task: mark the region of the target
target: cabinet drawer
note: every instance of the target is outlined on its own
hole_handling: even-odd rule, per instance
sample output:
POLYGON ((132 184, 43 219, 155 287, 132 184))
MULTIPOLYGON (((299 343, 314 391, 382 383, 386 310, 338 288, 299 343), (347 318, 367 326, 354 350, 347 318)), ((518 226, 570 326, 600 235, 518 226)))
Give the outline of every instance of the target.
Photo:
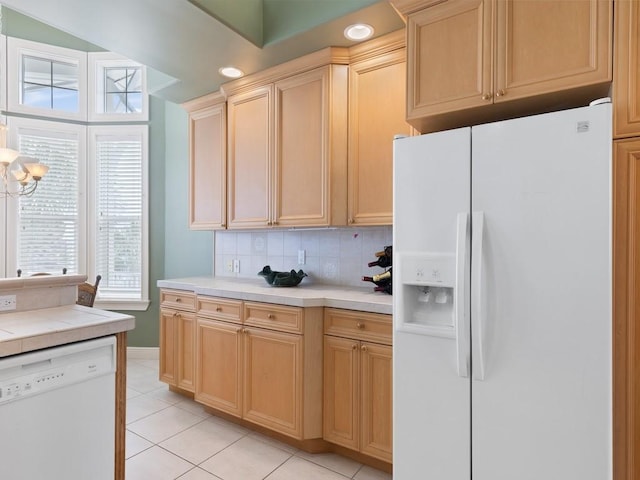
POLYGON ((199 316, 220 319, 237 323, 242 323, 242 302, 237 300, 225 299, 210 297, 197 296, 197 315, 199 316))
POLYGON ((268 328, 280 331, 296 333, 302 333, 303 329, 303 309, 296 307, 291 307, 260 303, 245 302, 244 307, 244 323, 248 325, 268 328))
POLYGON ((195 304, 196 298, 195 294, 186 291, 162 289, 160 292, 160 302, 162 307, 166 308, 170 308, 187 311, 195 311, 195 304))
POLYGON ((340 337, 360 339, 388 345, 392 345, 392 319, 391 315, 378 314, 337 309, 326 308, 324 318, 324 333, 327 334, 340 337))

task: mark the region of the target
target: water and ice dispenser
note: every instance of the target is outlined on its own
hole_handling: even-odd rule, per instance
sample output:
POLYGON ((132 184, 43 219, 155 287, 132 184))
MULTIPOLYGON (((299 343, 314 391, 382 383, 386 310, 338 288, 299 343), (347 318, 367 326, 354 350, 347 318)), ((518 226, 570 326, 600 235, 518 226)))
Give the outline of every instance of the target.
POLYGON ((394 294, 397 305, 396 328, 401 331, 429 335, 449 337, 455 337, 456 264, 455 254, 441 253, 433 253, 397 252, 395 259, 396 280, 394 288, 394 294))

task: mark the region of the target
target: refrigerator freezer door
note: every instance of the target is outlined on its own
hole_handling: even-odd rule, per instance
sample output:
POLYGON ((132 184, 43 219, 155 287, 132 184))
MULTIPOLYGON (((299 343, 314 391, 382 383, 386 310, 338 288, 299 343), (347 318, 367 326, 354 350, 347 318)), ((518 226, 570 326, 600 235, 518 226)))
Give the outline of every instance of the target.
POLYGON ((468 316, 468 299, 458 303, 460 262, 466 261, 455 257, 465 249, 458 237, 467 235, 466 223, 461 222, 469 216, 470 198, 470 128, 394 140, 394 279, 394 340, 393 344, 394 416, 394 480, 434 479, 467 480, 470 472, 470 379, 462 375, 469 353, 457 350, 469 342, 467 337, 464 342, 456 342, 455 314, 468 316), (426 286, 412 274, 402 273, 406 263, 399 258, 410 259, 408 264, 437 279, 441 276, 446 287, 426 286))
MULTIPOLYGON (((472 369, 476 368, 481 339, 484 352, 484 378, 471 381, 473 480, 604 480, 612 478, 611 447, 611 197, 610 187, 611 143, 611 105, 600 105, 474 127, 472 131, 472 211, 484 212, 481 291, 484 313, 483 335, 480 339, 472 305, 472 369)), ((472 236, 478 234, 472 222, 472 236)))

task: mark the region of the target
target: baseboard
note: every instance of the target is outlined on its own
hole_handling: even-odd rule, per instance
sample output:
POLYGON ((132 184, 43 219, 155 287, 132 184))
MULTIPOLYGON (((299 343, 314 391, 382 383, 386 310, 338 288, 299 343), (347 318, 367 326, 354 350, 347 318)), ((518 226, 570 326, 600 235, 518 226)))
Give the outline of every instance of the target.
POLYGON ((127 347, 127 354, 128 358, 136 359, 149 360, 157 360, 159 357, 159 347, 127 347))

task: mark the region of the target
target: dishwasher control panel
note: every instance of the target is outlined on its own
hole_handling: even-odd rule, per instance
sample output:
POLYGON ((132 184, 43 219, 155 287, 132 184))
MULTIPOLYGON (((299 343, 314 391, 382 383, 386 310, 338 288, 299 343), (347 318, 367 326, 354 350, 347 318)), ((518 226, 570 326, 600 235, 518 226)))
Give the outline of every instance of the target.
POLYGON ((29 362, 30 358, 26 355, 24 361, 14 365, 4 370, 0 369, 0 405, 15 400, 84 381, 92 377, 109 374, 115 371, 114 356, 111 347, 105 347, 93 350, 90 356, 80 352, 62 357, 56 357, 43 360, 32 358, 37 361, 29 362))

